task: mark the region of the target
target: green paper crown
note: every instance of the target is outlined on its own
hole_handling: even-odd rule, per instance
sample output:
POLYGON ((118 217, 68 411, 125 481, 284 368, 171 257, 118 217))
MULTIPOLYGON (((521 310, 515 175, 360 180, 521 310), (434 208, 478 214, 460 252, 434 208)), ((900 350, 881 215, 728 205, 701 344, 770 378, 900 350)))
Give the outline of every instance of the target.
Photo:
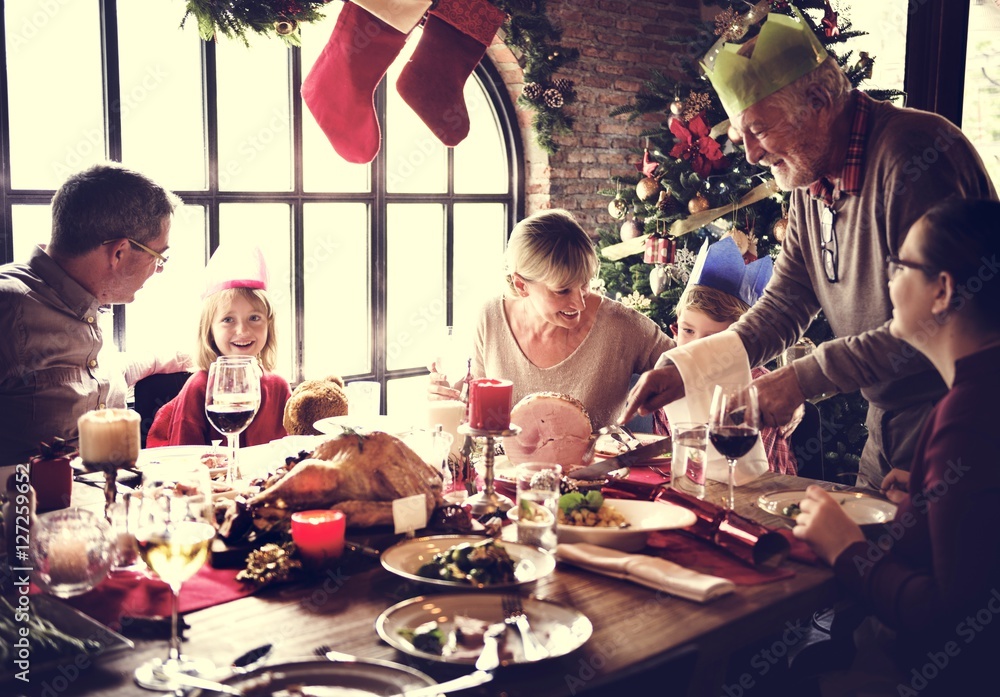
POLYGON ((793 7, 794 17, 777 14, 769 15, 757 37, 752 53, 749 57, 736 54, 742 45, 732 43, 716 44, 701 63, 727 113, 732 117, 818 67, 829 55, 798 9, 793 7))

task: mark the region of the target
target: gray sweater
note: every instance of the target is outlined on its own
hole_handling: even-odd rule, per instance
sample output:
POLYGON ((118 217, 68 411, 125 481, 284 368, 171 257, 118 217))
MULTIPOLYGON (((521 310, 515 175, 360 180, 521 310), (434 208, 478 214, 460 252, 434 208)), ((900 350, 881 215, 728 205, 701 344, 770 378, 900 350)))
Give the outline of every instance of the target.
POLYGON ((593 326, 587 336, 572 354, 560 363, 547 369, 538 368, 525 357, 512 334, 504 309, 503 298, 493 298, 483 307, 478 321, 472 372, 474 376, 507 379, 514 382, 514 402, 533 392, 552 391, 570 395, 585 405, 595 430, 616 420, 623 410, 632 374, 651 369, 661 354, 674 346, 673 340, 666 336, 654 322, 638 312, 607 298, 603 298, 593 326))
POLYGON ((788 232, 765 295, 735 326, 755 366, 767 361, 795 342, 821 308, 837 338, 822 344, 816 352, 793 363, 805 395, 861 390, 866 399, 884 410, 896 410, 940 397, 946 388, 927 360, 909 345, 890 336, 887 325, 892 316, 885 265, 885 255, 896 254, 910 226, 933 204, 952 195, 996 199, 996 193, 979 156, 959 129, 938 115, 876 101, 871 112, 860 196, 843 195, 833 204, 838 251, 839 281, 831 284, 827 279, 822 261, 820 216, 825 203, 811 198, 805 188, 792 191, 788 232))

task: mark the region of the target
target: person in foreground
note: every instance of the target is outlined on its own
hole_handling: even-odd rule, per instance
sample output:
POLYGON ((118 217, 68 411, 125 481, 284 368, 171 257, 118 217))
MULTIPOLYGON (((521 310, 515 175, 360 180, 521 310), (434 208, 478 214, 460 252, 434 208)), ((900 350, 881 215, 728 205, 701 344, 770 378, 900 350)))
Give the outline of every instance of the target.
POLYGON ((1000 508, 1000 468, 997 464, 996 410, 992 408, 1000 394, 1000 279, 997 275, 997 256, 1000 252, 1000 202, 950 200, 932 207, 912 228, 898 253, 887 260, 890 292, 894 309, 889 331, 915 348, 929 359, 950 389, 931 413, 919 438, 910 471, 893 470, 883 484, 899 503, 887 550, 869 541, 836 501, 818 486, 808 487, 793 533, 809 543, 820 558, 833 566, 839 583, 897 634, 890 653, 899 672, 889 690, 892 695, 939 693, 984 694, 974 687, 993 684, 1000 639, 1000 536, 995 533, 997 512, 1000 508))
MULTIPOLYGON (((763 364, 796 342, 819 310, 823 312, 837 338, 823 343, 811 354, 757 379, 763 425, 777 426, 787 423, 795 410, 807 397, 860 390, 869 403, 867 440, 860 464, 861 481, 876 488, 892 466, 908 468, 921 424, 945 387, 927 361, 887 331, 891 309, 882 259, 898 252, 907 230, 931 205, 950 196, 996 199, 996 192, 979 156, 960 130, 938 115, 875 101, 854 89, 803 19, 771 13, 753 43, 724 48, 706 70, 735 128, 742 136, 748 162, 768 167, 780 189, 791 191, 788 231, 766 295, 747 312, 730 332, 703 340, 704 351, 726 351, 753 366, 763 364)), ((668 355, 658 369, 642 377, 632 392, 625 417, 648 412, 685 395, 685 385, 668 355)))
POLYGON ((240 434, 241 445, 248 446, 264 444, 287 436, 283 423, 284 407, 291 394, 288 381, 272 371, 275 365, 277 348, 274 311, 267 295, 267 274, 263 255, 258 248, 245 249, 219 247, 206 268, 208 279, 199 326, 199 344, 195 359, 200 370, 189 378, 179 394, 158 411, 147 435, 147 447, 174 445, 206 445, 223 437, 209 422, 205 412, 205 401, 209 367, 220 356, 251 356, 257 358, 262 368, 260 408, 250 425, 240 434))
MULTIPOLYGON (((623 409, 632 375, 652 368, 660 354, 675 344, 653 321, 638 312, 589 290, 600 264, 593 242, 567 210, 551 209, 529 216, 514 227, 506 251, 506 294, 485 304, 477 324, 471 376, 512 380, 514 387, 514 403, 532 392, 551 391, 566 394, 580 401, 589 413, 594 430, 614 422, 623 409)), ((440 375, 431 373, 431 397, 457 399, 459 392, 445 384, 440 375)))
MULTIPOLYGON (((687 345, 699 339, 726 330, 742 316, 764 294, 764 289, 772 274, 772 259, 765 257, 746 264, 733 238, 725 237, 711 245, 706 241, 701 250, 687 285, 676 306, 676 323, 671 327, 678 347, 687 345)), ((765 427, 760 432, 770 471, 793 475, 797 474, 796 459, 786 440, 803 416, 801 409, 794 414, 793 422, 781 428, 765 427)), ((654 432, 661 435, 672 435, 665 409, 654 411, 654 432)), ((756 378, 769 373, 765 367, 759 366, 751 370, 751 377, 756 378)))
MULTIPOLYGON (((71 442, 78 438, 77 420, 84 413, 98 408, 125 408, 125 389, 114 387, 125 380, 120 364, 105 361, 100 315, 110 304, 130 303, 149 278, 164 268, 173 214, 181 199, 142 174, 110 162, 96 165, 69 177, 52 198, 52 228, 49 244, 36 246, 27 262, 0 266, 0 398, 0 468, 26 461, 37 452, 40 441, 49 442, 56 436, 71 442)), ((154 364, 148 370, 181 370, 183 366, 154 364)))

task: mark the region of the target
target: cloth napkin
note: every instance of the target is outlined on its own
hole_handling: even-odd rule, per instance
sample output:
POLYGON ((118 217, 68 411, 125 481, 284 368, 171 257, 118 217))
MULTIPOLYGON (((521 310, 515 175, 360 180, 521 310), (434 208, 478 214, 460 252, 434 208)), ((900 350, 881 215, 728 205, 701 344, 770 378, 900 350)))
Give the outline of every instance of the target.
MULTIPOLYGON (((708 423, 712 396, 716 384, 725 383, 750 384, 751 378, 748 357, 739 335, 732 331, 724 331, 665 352, 657 362, 656 368, 664 367, 668 359, 675 364, 685 384, 685 397, 666 405, 665 410, 671 424, 688 422, 708 423)), ((767 456, 759 437, 749 453, 738 460, 735 470, 735 485, 740 486, 755 479, 768 470, 767 456)), ((714 481, 728 482, 729 471, 726 459, 709 442, 707 454, 706 476, 714 481)))
POLYGON ((557 544, 556 555, 559 560, 598 573, 630 581, 696 602, 704 603, 732 592, 736 586, 729 580, 696 572, 664 559, 641 554, 631 554, 586 543, 571 544, 557 544))

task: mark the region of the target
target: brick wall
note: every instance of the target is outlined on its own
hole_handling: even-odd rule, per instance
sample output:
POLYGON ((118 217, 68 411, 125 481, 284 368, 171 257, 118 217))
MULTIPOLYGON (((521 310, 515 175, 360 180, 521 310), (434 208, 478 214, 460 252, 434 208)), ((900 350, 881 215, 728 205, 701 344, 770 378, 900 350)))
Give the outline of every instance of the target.
MULTIPOLYGON (((634 162, 641 160, 641 150, 644 144, 640 134, 663 118, 651 116, 630 123, 625 116, 610 117, 611 110, 630 101, 654 67, 670 77, 683 78, 678 65, 690 54, 691 46, 703 44, 692 40, 697 30, 690 22, 700 17, 701 0, 549 0, 547 7, 551 20, 563 29, 563 44, 580 49, 580 59, 558 74, 574 81, 578 98, 569 108, 576 124, 569 136, 557 136, 560 152, 550 156, 535 145, 530 112, 517 109, 525 147, 527 213, 546 208, 561 207, 571 210, 585 228, 593 232, 597 225, 612 222, 606 210, 609 199, 597 193, 610 186, 612 176, 635 176, 634 162)), ((487 53, 502 74, 513 101, 523 88, 523 75, 512 53, 497 40, 487 53)))

